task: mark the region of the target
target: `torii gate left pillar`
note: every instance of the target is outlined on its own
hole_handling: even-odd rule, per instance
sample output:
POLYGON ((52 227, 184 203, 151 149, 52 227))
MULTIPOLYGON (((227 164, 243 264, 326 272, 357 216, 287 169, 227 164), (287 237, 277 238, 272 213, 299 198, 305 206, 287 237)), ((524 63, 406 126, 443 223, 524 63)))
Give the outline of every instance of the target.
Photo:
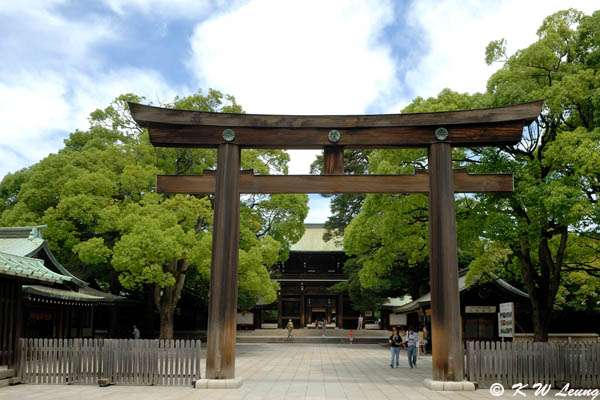
POLYGON ((218 148, 218 166, 216 171, 215 198, 214 213, 210 291, 207 339, 206 374, 207 379, 235 379, 235 359, 237 304, 237 289, 240 201, 239 185, 241 152, 239 146, 234 144, 221 144, 218 148))
MULTIPOLYGON (((460 320, 460 304, 458 282, 457 238, 454 193, 454 181, 452 175, 452 149, 450 143, 438 143, 430 145, 428 151, 430 188, 429 197, 429 256, 430 266, 432 357, 433 381, 439 382, 452 381, 462 384, 464 373, 464 367, 460 320)), ((425 383, 431 385, 430 381, 425 383)))

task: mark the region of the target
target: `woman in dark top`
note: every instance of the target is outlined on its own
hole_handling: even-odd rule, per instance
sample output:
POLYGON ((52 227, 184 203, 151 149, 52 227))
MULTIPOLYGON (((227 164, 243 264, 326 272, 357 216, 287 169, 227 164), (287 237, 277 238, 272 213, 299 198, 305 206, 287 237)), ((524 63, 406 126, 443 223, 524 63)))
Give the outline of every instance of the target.
POLYGON ((392 331, 392 334, 389 339, 391 355, 390 367, 393 368, 394 366, 399 367, 399 357, 400 347, 402 344, 402 339, 399 334, 398 329, 394 327, 392 331))

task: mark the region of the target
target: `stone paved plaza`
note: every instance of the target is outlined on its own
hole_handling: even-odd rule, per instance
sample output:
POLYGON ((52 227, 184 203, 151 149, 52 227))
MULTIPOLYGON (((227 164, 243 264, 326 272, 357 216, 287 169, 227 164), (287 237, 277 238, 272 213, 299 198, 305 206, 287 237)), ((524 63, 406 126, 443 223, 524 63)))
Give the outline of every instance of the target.
MULTIPOLYGON (((19 385, 0 389, 0 400, 100 400, 122 399, 129 400, 220 399, 242 399, 246 400, 273 399, 352 399, 356 400, 387 399, 413 399, 417 400, 440 399, 493 399, 487 389, 470 392, 433 392, 423 387, 423 380, 431 375, 431 356, 420 356, 417 369, 409 369, 405 350, 400 353, 401 368, 390 369, 389 364, 389 348, 381 345, 337 344, 266 344, 237 344, 237 375, 245 379, 241 389, 220 390, 216 389, 195 389, 191 387, 137 386, 112 386, 103 388, 93 385, 19 385)), ((503 397, 513 397, 507 391, 503 397)), ((534 397, 532 392, 528 397, 534 397)))

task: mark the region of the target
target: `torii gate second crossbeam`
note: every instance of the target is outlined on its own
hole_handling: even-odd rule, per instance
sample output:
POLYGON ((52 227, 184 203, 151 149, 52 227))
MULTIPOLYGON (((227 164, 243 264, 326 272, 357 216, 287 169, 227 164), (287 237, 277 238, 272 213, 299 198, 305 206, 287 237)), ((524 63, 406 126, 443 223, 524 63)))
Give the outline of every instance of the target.
POLYGON ((454 192, 509 192, 513 190, 512 175, 471 175, 462 170, 452 171, 451 146, 498 146, 516 144, 521 140, 523 126, 532 122, 540 114, 543 101, 512 106, 476 110, 410 114, 332 116, 297 116, 212 113, 159 108, 129 103, 133 118, 142 126, 148 128, 151 142, 156 146, 218 148, 217 170, 200 176, 158 176, 158 191, 166 193, 215 193, 215 199, 206 372, 208 379, 229 379, 235 377, 235 360, 240 193, 429 193, 429 245, 431 290, 433 379, 437 381, 463 381, 464 373, 460 320, 456 228, 454 192), (343 148, 399 148, 403 147, 428 147, 428 172, 418 171, 413 175, 343 175, 343 148), (241 148, 325 149, 324 176, 255 176, 252 172, 240 171, 241 148))

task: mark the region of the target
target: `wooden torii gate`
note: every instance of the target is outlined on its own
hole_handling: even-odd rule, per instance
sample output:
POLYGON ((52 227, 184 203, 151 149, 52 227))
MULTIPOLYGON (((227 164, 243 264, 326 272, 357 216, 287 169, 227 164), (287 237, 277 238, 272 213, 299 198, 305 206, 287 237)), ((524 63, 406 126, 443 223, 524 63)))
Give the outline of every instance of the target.
POLYGON ((524 125, 529 124, 540 114, 543 100, 519 105, 477 110, 408 114, 330 116, 302 116, 212 113, 161 108, 129 103, 132 116, 140 126, 148 128, 151 142, 154 146, 218 148, 217 170, 198 176, 157 176, 157 191, 165 193, 215 194, 215 201, 206 364, 206 378, 211 379, 235 379, 235 361, 240 193, 429 193, 429 245, 431 292, 431 318, 433 381, 463 381, 464 375, 460 320, 456 228, 454 192, 513 192, 513 175, 470 175, 464 170, 452 170, 451 147, 511 145, 520 142, 524 125), (428 147, 428 171, 418 171, 413 175, 344 175, 343 149, 403 148, 404 147, 428 147), (282 149, 324 149, 324 175, 276 176, 254 175, 252 171, 240 171, 241 148, 282 149))

